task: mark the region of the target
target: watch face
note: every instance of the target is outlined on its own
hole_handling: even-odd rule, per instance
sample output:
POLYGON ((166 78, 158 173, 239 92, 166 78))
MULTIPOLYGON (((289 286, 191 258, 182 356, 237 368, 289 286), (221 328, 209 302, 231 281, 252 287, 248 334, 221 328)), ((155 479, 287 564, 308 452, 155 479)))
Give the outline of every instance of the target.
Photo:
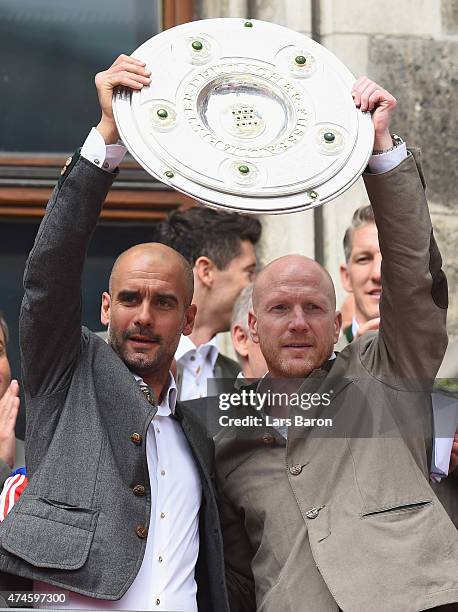
POLYGON ((350 187, 365 168, 373 147, 373 130, 370 115, 356 108, 350 92, 355 79, 345 66, 325 48, 301 34, 274 24, 255 20, 249 21, 231 18, 197 21, 172 28, 147 41, 132 54, 145 62, 152 75, 152 84, 138 92, 120 88, 114 97, 114 113, 120 136, 132 155, 153 176, 209 206, 242 212, 279 214, 312 208, 332 199, 350 187))

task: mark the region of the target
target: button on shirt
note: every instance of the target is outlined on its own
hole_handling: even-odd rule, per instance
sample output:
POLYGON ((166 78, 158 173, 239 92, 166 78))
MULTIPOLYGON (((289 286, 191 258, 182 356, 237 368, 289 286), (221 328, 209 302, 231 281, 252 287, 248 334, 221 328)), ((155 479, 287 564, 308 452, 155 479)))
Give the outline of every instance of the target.
MULTIPOLYGON (((177 392, 174 379, 170 373, 169 385, 155 415, 148 428, 146 440, 146 450, 151 493, 151 511, 144 557, 139 572, 125 595, 119 601, 109 601, 86 597, 67 591, 66 604, 55 605, 60 609, 156 610, 163 611, 197 612, 195 570, 199 548, 199 515, 202 493, 199 473, 186 438, 179 422, 174 416, 177 392)), ((35 583, 35 592, 63 592, 63 590, 44 583, 35 583)), ((135 376, 140 385, 144 385, 143 380, 135 376)))
POLYGON ((175 358, 177 362, 182 368, 182 376, 180 397, 180 401, 184 401, 208 396, 207 387, 207 380, 214 378, 214 369, 218 354, 217 342, 215 337, 208 342, 197 347, 188 336, 182 336, 175 354, 175 358))

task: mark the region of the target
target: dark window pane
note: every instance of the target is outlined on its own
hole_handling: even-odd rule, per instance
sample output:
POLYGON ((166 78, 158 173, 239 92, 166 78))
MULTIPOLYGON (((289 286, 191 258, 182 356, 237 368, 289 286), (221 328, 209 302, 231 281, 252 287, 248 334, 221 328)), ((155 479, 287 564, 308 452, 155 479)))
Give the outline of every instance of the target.
POLYGON ((60 0, 2 0, 0 4, 0 81, 1 87, 0 152, 69 152, 83 142, 91 126, 98 122, 99 113, 93 75, 108 67, 120 53, 130 54, 142 43, 159 31, 158 0, 79 0, 71 3, 60 0))

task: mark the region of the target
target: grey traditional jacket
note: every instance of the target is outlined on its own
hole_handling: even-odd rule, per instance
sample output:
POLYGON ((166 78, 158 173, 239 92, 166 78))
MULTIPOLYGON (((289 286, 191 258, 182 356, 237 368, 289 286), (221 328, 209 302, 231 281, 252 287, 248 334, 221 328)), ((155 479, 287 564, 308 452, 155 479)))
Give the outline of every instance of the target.
MULTIPOLYGON (((127 367, 107 344, 87 329, 81 329, 81 279, 86 251, 103 203, 114 177, 76 154, 53 193, 27 264, 24 281, 25 291, 20 322, 23 373, 27 410, 26 457, 30 482, 25 492, 0 527, 0 570, 51 583, 93 597, 116 601, 125 593, 139 571, 145 549, 151 503, 145 444, 148 426, 158 408, 147 401, 127 367), (133 494, 137 484, 145 486, 145 495, 133 494)), ((176 411, 195 458, 201 476, 203 499, 200 516, 200 548, 196 572, 199 611, 228 610, 223 570, 222 542, 213 485, 213 444, 196 418, 178 403, 176 411)))
MULTIPOLYGON (((306 412, 293 408, 290 416, 334 419, 331 430, 316 427, 290 426, 287 441, 265 421, 249 430, 236 424, 218 433, 216 463, 228 580, 232 612, 338 612, 415 612, 458 601, 458 533, 428 483, 432 427, 430 408, 430 389, 446 347, 447 284, 441 268, 441 260, 432 231, 419 168, 412 154, 396 168, 384 174, 365 176, 366 187, 375 213, 383 259, 382 276, 381 324, 379 334, 369 333, 345 347, 333 362, 326 363, 306 378, 299 393, 314 392, 332 397, 330 404, 306 412)), ((238 411, 240 416, 261 414, 253 408, 238 411)))

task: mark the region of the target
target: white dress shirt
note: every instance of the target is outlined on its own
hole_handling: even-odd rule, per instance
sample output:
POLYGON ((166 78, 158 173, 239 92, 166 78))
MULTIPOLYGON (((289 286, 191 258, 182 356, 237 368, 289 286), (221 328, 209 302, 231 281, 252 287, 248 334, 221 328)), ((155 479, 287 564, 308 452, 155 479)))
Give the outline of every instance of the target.
POLYGON ((406 143, 403 142, 394 148, 383 153, 373 154, 370 157, 368 163, 369 169, 372 174, 377 174, 387 172, 399 165, 407 156, 407 150, 406 143))
POLYGON ((175 355, 176 362, 181 366, 183 371, 181 385, 181 390, 179 400, 184 401, 208 396, 207 387, 207 380, 214 378, 214 370, 216 361, 219 353, 217 345, 216 337, 214 337, 208 342, 197 347, 188 336, 181 336, 175 355))
POLYGON ((92 128, 81 149, 81 155, 96 165, 107 171, 111 172, 119 166, 128 150, 120 140, 117 144, 106 145, 103 137, 96 128, 92 128))
MULTIPOLYGON (((148 428, 146 439, 146 451, 151 493, 151 509, 145 553, 139 572, 126 593, 120 600, 110 601, 87 597, 46 583, 35 581, 34 588, 35 593, 65 593, 67 601, 63 604, 44 604, 35 606, 57 609, 114 610, 144 610, 197 612, 195 570, 199 549, 199 516, 202 494, 201 482, 196 464, 186 438, 178 421, 174 418, 177 390, 172 374, 170 374, 169 385, 155 415, 148 428)), ((145 384, 139 377, 134 376, 141 386, 145 384)))
POLYGON ((353 339, 356 339, 358 331, 360 327, 359 323, 358 322, 355 317, 354 318, 353 316, 351 329, 352 333, 353 339))
POLYGON ((451 455, 455 432, 458 426, 458 402, 456 398, 445 394, 432 393, 432 404, 435 435, 431 463, 430 479, 434 482, 440 482, 443 478, 448 476, 451 455))

